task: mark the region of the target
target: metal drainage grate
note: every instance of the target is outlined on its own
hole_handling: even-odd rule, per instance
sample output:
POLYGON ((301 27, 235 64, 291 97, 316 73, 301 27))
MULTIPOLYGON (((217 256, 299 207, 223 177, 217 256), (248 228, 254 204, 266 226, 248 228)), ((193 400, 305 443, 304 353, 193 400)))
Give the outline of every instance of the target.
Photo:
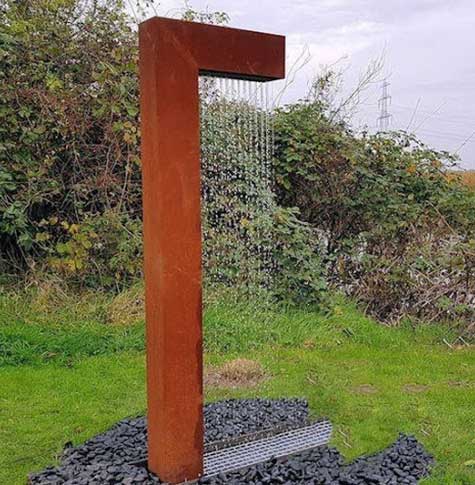
POLYGON ((218 450, 206 453, 204 457, 204 476, 211 476, 236 470, 254 465, 268 460, 272 458, 277 458, 289 455, 329 443, 332 431, 332 424, 327 420, 321 420, 310 425, 300 428, 285 432, 269 437, 248 442, 218 450))

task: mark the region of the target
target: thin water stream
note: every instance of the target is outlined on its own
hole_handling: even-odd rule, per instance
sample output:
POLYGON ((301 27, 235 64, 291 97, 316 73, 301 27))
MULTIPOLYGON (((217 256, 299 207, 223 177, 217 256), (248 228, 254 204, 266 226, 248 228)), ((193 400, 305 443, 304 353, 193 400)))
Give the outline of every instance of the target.
POLYGON ((205 287, 210 284, 241 288, 267 288, 271 286, 273 269, 271 221, 274 204, 272 158, 273 154, 272 111, 272 97, 270 84, 243 80, 202 77, 200 81, 201 116, 201 159, 203 260, 205 287))

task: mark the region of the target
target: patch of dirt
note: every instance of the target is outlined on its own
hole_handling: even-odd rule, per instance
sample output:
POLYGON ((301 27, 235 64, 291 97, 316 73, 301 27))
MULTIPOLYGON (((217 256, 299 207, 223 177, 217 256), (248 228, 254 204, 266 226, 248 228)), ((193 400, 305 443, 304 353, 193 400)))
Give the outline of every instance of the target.
POLYGON ((204 373, 204 383, 205 387, 210 387, 230 389, 243 388, 251 388, 256 386, 265 380, 267 376, 261 364, 254 360, 238 358, 227 362, 220 367, 212 366, 206 367, 204 373))
POLYGON ((455 350, 473 350, 475 349, 475 345, 471 344, 455 344, 457 345, 452 345, 452 349, 455 350))
POLYGON ((362 384, 364 385, 360 385, 353 388, 353 392, 357 393, 358 394, 370 395, 378 393, 378 389, 374 386, 370 384, 362 384))
POLYGON ((430 390, 430 386, 426 385, 412 384, 407 384, 403 386, 403 390, 408 393, 414 393, 412 394, 418 393, 422 393, 427 391, 430 390))
POLYGON ((447 384, 448 386, 453 387, 461 387, 465 388, 470 387, 474 387, 475 385, 475 383, 474 382, 466 381, 449 381, 447 384))

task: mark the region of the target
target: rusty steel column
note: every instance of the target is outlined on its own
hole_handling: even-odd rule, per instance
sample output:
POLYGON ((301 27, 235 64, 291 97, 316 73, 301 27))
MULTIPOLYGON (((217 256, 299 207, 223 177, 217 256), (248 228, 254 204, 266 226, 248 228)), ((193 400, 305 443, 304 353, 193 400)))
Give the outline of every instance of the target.
POLYGON ((148 465, 162 480, 172 483, 195 479, 203 473, 203 424, 201 256, 200 161, 198 77, 202 74, 267 81, 284 77, 285 37, 155 17, 141 24, 139 32, 140 48, 140 95, 141 115, 144 239, 144 264, 146 295, 147 382, 148 400, 148 465))

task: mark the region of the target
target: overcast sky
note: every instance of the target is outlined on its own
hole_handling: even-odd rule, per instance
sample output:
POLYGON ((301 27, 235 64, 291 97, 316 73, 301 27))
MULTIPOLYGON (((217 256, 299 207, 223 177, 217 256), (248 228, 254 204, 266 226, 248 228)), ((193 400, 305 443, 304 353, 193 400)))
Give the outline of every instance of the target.
MULTIPOLYGON (((437 148, 460 152, 463 168, 475 168, 475 0, 190 0, 189 5, 196 10, 225 11, 231 18, 230 26, 283 34, 287 36, 288 68, 306 47, 311 55, 311 60, 298 73, 295 81, 286 94, 286 101, 291 101, 304 95, 311 80, 325 66, 337 62, 338 68, 344 70, 345 91, 350 90, 371 61, 384 53, 385 61, 384 73, 380 77, 388 76, 392 101, 389 111, 392 115, 391 127, 395 129, 413 129, 425 141, 437 148)), ((378 114, 378 99, 381 95, 381 83, 377 83, 365 93, 364 102, 354 120, 356 126, 366 124, 374 131, 378 114)), ((160 15, 178 17, 184 4, 183 0, 163 0, 157 9, 160 15)))

